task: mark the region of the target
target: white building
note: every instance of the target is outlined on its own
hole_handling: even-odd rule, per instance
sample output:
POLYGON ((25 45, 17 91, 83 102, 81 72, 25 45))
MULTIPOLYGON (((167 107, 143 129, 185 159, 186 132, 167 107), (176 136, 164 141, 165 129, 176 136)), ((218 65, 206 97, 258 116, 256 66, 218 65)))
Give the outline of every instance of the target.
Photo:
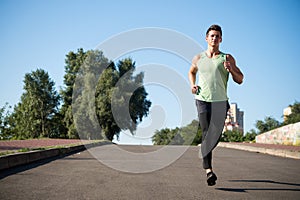
POLYGON ((239 109, 237 105, 237 103, 232 103, 231 105, 230 103, 230 108, 227 114, 223 131, 224 132, 228 130, 230 131, 237 130, 241 132, 242 133, 244 133, 244 112, 239 109))
POLYGON ((287 117, 288 116, 292 113, 292 109, 290 106, 286 108, 283 110, 284 121, 286 121, 287 117))

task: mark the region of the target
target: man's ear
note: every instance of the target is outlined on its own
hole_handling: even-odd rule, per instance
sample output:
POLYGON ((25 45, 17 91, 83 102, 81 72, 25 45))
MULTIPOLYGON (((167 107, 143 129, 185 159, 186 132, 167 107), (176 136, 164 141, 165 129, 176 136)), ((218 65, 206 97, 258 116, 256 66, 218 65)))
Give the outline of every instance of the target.
POLYGON ((220 38, 220 44, 222 41, 222 35, 220 38))

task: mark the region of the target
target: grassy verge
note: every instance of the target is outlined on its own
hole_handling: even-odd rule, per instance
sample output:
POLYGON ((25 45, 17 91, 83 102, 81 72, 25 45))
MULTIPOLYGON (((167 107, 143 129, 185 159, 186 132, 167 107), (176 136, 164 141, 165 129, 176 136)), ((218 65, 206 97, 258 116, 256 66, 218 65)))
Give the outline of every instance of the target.
POLYGON ((71 144, 61 145, 48 146, 42 147, 25 148, 14 150, 0 152, 0 157, 12 154, 27 152, 38 151, 46 150, 51 149, 58 149, 71 147, 81 145, 91 144, 95 144, 101 142, 108 142, 105 140, 89 140, 91 141, 80 142, 71 144))

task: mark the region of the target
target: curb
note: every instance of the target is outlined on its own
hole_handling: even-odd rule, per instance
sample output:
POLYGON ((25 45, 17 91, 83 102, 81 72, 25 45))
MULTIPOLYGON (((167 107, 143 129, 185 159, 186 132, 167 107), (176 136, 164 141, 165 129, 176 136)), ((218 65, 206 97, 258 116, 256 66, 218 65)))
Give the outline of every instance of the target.
POLYGON ((235 149, 248 151, 251 152, 262 153, 277 156, 283 157, 296 159, 300 159, 300 152, 298 151, 293 151, 281 149, 273 149, 260 147, 256 147, 244 145, 234 144, 222 142, 221 141, 218 145, 218 147, 222 147, 235 149))
POLYGON ((3 170, 18 166, 35 162, 41 160, 49 158, 58 156, 62 156, 68 154, 79 152, 87 149, 93 147, 106 144, 112 144, 109 142, 98 142, 96 143, 92 143, 84 145, 85 144, 75 146, 60 148, 56 148, 44 150, 32 151, 22 153, 18 153, 9 155, 1 156, 0 159, 0 170, 3 170))

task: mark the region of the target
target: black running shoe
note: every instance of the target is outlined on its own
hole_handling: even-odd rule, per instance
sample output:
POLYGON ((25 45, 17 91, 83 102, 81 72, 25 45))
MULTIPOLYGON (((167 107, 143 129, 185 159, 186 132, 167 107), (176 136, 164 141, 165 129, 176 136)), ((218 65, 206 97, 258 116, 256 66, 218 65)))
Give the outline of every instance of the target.
POLYGON ((216 184, 217 177, 216 174, 212 173, 214 172, 211 172, 207 173, 207 182, 208 186, 212 186, 216 184))

